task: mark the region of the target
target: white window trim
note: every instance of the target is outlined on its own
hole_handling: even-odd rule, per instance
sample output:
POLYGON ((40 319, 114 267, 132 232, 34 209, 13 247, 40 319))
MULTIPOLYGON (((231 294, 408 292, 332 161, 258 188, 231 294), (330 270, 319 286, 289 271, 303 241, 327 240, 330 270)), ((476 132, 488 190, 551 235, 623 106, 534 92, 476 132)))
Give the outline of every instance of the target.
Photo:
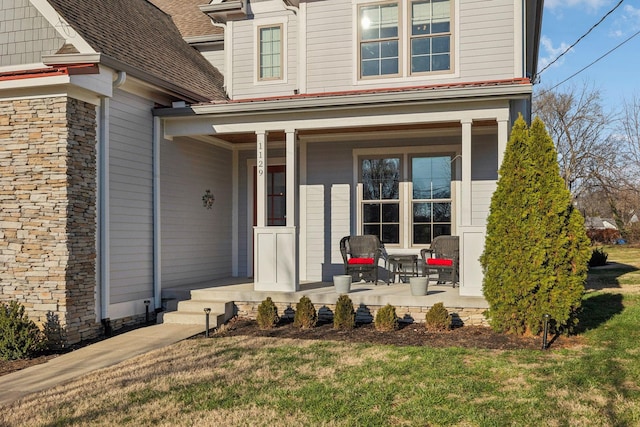
POLYGON ((450 18, 453 22, 452 29, 453 47, 454 51, 451 55, 451 70, 446 71, 419 73, 410 74, 409 44, 409 32, 407 23, 409 18, 407 8, 407 1, 397 0, 399 7, 399 15, 403 21, 399 23, 401 56, 399 65, 400 75, 360 78, 360 55, 359 50, 360 46, 359 33, 359 7, 362 5, 382 3, 391 3, 388 1, 352 0, 352 58, 354 58, 352 77, 353 85, 360 86, 403 83, 416 84, 416 80, 425 81, 439 81, 460 78, 459 66, 460 62, 460 0, 452 0, 454 15, 450 18))
MULTIPOLYGON (((367 156, 384 156, 393 155, 401 158, 401 179, 399 189, 400 195, 400 212, 401 224, 399 244, 386 244, 387 249, 402 251, 406 250, 410 251, 424 247, 426 245, 412 245, 412 232, 411 227, 412 221, 405 220, 405 214, 409 215, 411 204, 412 184, 409 178, 409 164, 411 156, 422 155, 451 155, 453 161, 460 153, 459 149, 453 150, 451 145, 431 145, 427 146, 412 146, 363 149, 356 149, 352 150, 353 170, 353 187, 355 191, 354 201, 356 214, 354 219, 356 234, 360 233, 363 227, 362 214, 362 185, 359 181, 360 176, 360 158, 367 156)), ((452 161, 451 202, 451 231, 452 235, 457 235, 457 208, 459 204, 456 190, 457 162, 452 161)))
POLYGON ((253 79, 255 85, 273 85, 286 84, 288 80, 288 17, 278 17, 255 19, 253 22, 253 59, 253 79), (282 27, 281 41, 282 45, 281 57, 282 65, 282 73, 281 78, 275 79, 260 79, 259 70, 260 65, 259 54, 259 29, 265 27, 278 25, 282 27))

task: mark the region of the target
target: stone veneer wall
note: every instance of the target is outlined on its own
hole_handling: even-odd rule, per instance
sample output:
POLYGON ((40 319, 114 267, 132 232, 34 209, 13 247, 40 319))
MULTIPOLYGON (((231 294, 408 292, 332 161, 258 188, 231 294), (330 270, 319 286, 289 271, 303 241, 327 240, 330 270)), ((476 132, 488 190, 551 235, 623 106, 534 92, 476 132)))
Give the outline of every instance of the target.
POLYGON ((47 316, 57 319, 65 332, 67 344, 98 336, 101 326, 96 320, 96 111, 93 105, 67 97, 46 98, 0 101, 0 301, 16 300, 25 306, 30 319, 42 324, 47 321, 47 316))
MULTIPOLYGON (((452 307, 446 307, 452 317, 452 321, 455 326, 469 325, 482 326, 489 326, 488 320, 484 314, 487 309, 474 308, 452 307)), ((426 314, 430 307, 412 306, 396 306, 396 313, 401 321, 420 323, 424 323, 426 314)), ((260 302, 252 301, 235 301, 235 315, 252 319, 256 319, 260 302)), ((376 313, 382 306, 369 306, 363 307, 358 307, 356 311, 356 322, 367 323, 371 323, 375 318, 376 313)), ((317 311, 319 319, 325 321, 332 321, 332 313, 335 311, 335 304, 313 304, 317 311)), ((295 304, 282 303, 274 302, 277 308, 279 316, 283 318, 293 318, 295 306, 295 304)))

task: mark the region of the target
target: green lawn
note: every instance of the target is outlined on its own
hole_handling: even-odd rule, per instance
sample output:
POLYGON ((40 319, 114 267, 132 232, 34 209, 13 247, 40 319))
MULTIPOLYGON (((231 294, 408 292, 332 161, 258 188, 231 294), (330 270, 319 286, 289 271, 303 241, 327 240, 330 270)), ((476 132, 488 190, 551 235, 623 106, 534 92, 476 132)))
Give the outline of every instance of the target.
POLYGON ((582 345, 569 349, 553 349, 546 351, 503 351, 451 348, 445 349, 400 347, 242 337, 190 340, 95 373, 61 387, 36 395, 0 412, 0 425, 58 426, 73 425, 136 425, 259 426, 263 425, 352 426, 640 426, 640 278, 636 270, 640 265, 640 250, 614 246, 610 251, 610 261, 618 261, 628 266, 594 270, 601 290, 587 292, 582 317, 582 345))

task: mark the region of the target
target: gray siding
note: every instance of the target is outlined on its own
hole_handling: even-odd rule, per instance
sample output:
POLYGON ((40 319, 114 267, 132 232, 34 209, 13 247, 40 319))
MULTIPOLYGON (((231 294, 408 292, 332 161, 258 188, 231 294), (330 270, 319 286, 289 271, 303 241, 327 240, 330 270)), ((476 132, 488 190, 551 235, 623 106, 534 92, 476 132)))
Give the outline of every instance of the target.
POLYGON ((222 47, 215 46, 213 47, 206 47, 198 49, 203 56, 222 73, 224 74, 225 70, 224 65, 225 56, 224 54, 224 50, 222 47))
POLYGON ((494 0, 490 2, 482 0, 460 0, 460 69, 461 79, 468 81, 475 81, 505 79, 523 76, 515 76, 514 61, 514 2, 510 0, 494 0))
POLYGON ((354 46, 353 33, 352 5, 351 1, 337 0, 328 0, 320 2, 310 2, 307 6, 307 91, 311 93, 318 93, 353 89, 353 83, 354 69, 357 65, 357 59, 353 58, 354 46))
POLYGON ((115 304, 151 297, 153 290, 153 208, 152 119, 151 112, 153 102, 137 96, 118 90, 111 101, 110 116, 110 150, 109 154, 110 182, 110 294, 110 303, 115 304))
POLYGON ((290 12, 282 13, 288 19, 286 24, 287 34, 287 50, 285 59, 287 63, 287 82, 255 82, 255 73, 257 69, 257 51, 256 47, 257 39, 254 30, 254 21, 250 20, 234 22, 233 29, 233 98, 249 98, 267 96, 292 95, 297 88, 297 63, 298 59, 297 44, 298 36, 297 17, 290 12))
MULTIPOLYGON (((306 28, 306 62, 306 85, 308 93, 317 93, 366 89, 506 79, 517 77, 514 65, 514 29, 515 21, 513 0, 458 0, 459 12, 454 21, 459 24, 460 32, 453 37, 459 42, 459 52, 454 52, 453 64, 455 73, 423 76, 408 76, 390 79, 386 78, 356 82, 358 61, 353 18, 354 6, 350 0, 327 0, 307 3, 306 28)), ((274 85, 252 86, 254 59, 252 21, 234 22, 234 98, 246 98, 259 95, 270 96, 290 94, 296 85, 274 85)), ((297 39, 292 24, 289 31, 289 75, 292 71, 291 61, 295 59, 292 49, 297 39)), ((402 67, 407 70, 408 62, 404 57, 402 67)))
POLYGON ((173 141, 161 141, 161 221, 162 287, 190 284, 231 276, 232 260, 231 197, 232 157, 230 151, 205 143, 185 138, 181 138, 173 141), (216 197, 212 209, 207 209, 203 206, 202 197, 208 189, 216 197))
POLYGON ((0 66, 16 65, 41 62, 42 55, 53 54, 64 44, 64 39, 59 36, 56 31, 27 0, 5 0, 0 2, 0 66))

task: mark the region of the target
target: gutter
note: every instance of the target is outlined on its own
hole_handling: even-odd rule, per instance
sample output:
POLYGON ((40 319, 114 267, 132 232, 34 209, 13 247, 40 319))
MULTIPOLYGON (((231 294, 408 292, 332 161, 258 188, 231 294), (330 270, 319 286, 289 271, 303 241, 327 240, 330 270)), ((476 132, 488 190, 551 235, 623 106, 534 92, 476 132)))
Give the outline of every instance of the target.
POLYGON ((162 117, 168 117, 211 114, 239 114, 274 113, 280 111, 332 109, 353 107, 366 108, 377 105, 385 105, 397 103, 410 104, 432 104, 450 102, 458 102, 462 100, 474 100, 506 98, 512 99, 517 98, 528 99, 532 92, 532 87, 529 79, 518 79, 509 84, 492 84, 472 87, 468 84, 445 88, 439 86, 401 89, 396 91, 387 91, 383 90, 333 93, 327 94, 304 94, 287 97, 265 98, 194 105, 183 109, 159 108, 154 110, 154 115, 162 117))

